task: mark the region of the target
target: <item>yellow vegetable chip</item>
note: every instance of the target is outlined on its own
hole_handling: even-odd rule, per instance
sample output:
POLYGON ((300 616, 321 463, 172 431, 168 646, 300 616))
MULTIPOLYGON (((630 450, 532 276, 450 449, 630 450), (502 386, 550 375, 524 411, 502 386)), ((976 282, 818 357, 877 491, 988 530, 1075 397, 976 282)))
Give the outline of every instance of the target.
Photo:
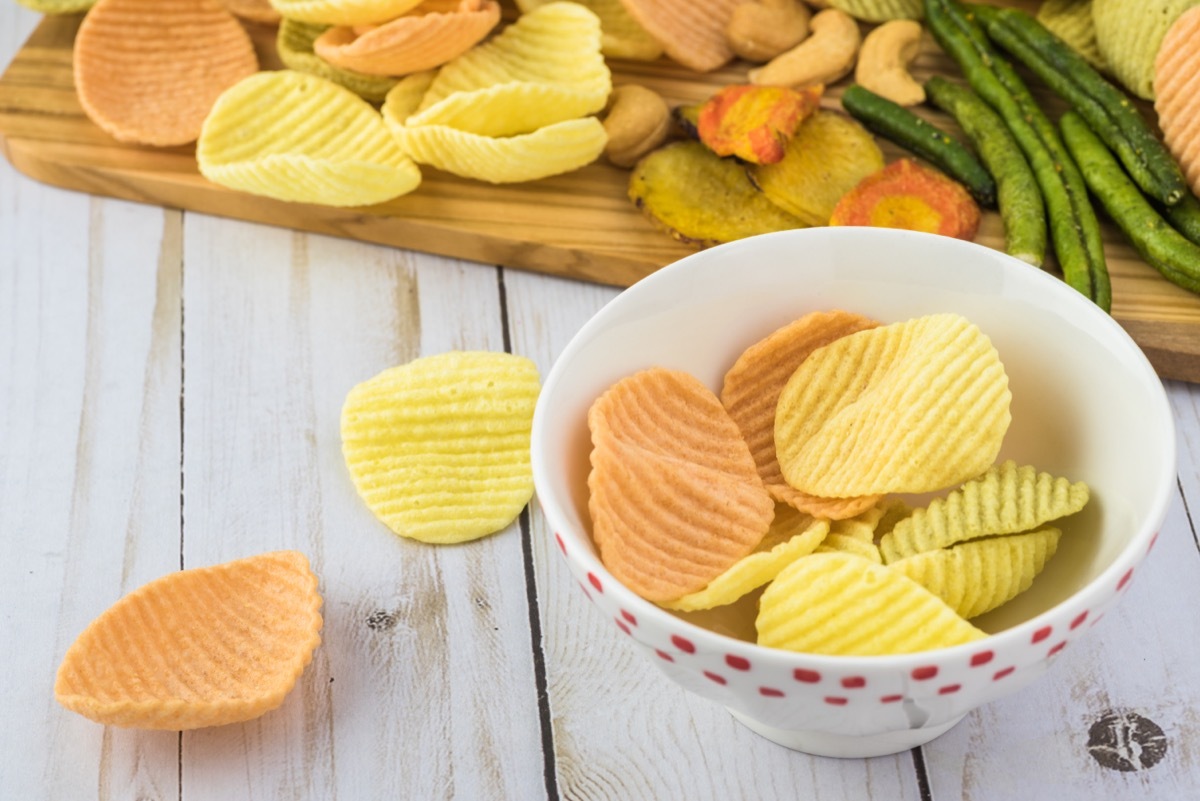
POLYGON ((322 78, 290 70, 257 73, 232 87, 221 95, 204 124, 195 154, 201 173, 212 182, 239 190, 283 200, 338 206, 356 206, 382 202, 414 190, 422 178, 416 165, 400 151, 375 108, 349 90, 322 78))
POLYGON ((888 566, 921 585, 944 601, 962 617, 969 619, 994 609, 1028 589, 1056 550, 1062 531, 1051 527, 1032 532, 965 542, 948 549, 933 550, 899 560, 888 566))
POLYGON ((502 137, 493 137, 461 131, 444 125, 405 125, 403 121, 408 118, 433 77, 432 71, 407 77, 388 95, 382 110, 384 120, 402 152, 420 164, 426 164, 457 175, 498 184, 533 180, 577 169, 596 160, 603 151, 608 138, 602 123, 594 117, 566 120, 548 125, 526 134, 502 137))
MULTIPOLYGON (((656 60, 663 52, 662 46, 629 14, 620 0, 572 0, 588 8, 600 18, 602 31, 601 50, 604 55, 615 58, 648 61, 656 60)), ((517 0, 517 5, 524 14, 556 0, 517 0)))
POLYGON ((987 635, 961 618, 940 599, 904 575, 860 557, 841 553, 818 553, 795 560, 781 572, 762 595, 756 624, 760 645, 807 653, 837 655, 881 655, 907 653, 942 648, 982 639, 987 635))
POLYGON ((314 42, 329 26, 283 19, 278 27, 276 47, 281 61, 290 69, 315 75, 340 85, 369 101, 382 101, 398 81, 394 78, 369 75, 335 67, 316 55, 314 49, 314 42))
POLYGON ((924 15, 922 0, 829 0, 828 6, 842 11, 858 19, 870 22, 881 22, 897 19, 921 19, 924 15))
POLYGON ((148 729, 185 730, 250 720, 280 706, 309 662, 320 640, 321 620, 318 581, 303 553, 282 550, 219 565, 173 572, 144 585, 116 602, 88 625, 67 651, 57 673, 54 693, 63 706, 101 724, 148 729))
POLYGON ((594 14, 579 4, 559 1, 545 5, 523 16, 491 39, 441 66, 414 113, 403 122, 408 126, 437 124, 488 136, 504 136, 527 133, 554 123, 591 114, 603 109, 611 89, 611 74, 600 52, 600 22, 594 14))
POLYGON ((1190 8, 1200 4, 1200 0, 1093 0, 1092 9, 1097 45, 1112 75, 1131 92, 1139 97, 1151 100, 1155 99, 1154 80, 1154 63, 1164 37, 1175 20, 1190 8))
POLYGON ((993 467, 978 478, 968 481, 945 497, 933 500, 926 508, 916 510, 880 540, 885 562, 891 563, 912 555, 984 536, 1008 534, 1031 530, 1048 522, 1080 511, 1088 502, 1089 492, 1086 484, 1052 476, 1031 466, 1019 466, 1011 460, 993 467))
POLYGON ((767 533, 755 549, 713 580, 702 590, 659 605, 678 611, 692 611, 730 604, 755 589, 771 581, 785 567, 796 559, 812 553, 824 540, 829 529, 829 523, 800 512, 786 504, 776 503, 775 516, 767 533))
POLYGON ((875 543, 875 530, 890 505, 882 499, 870 508, 851 518, 831 521, 829 534, 815 551, 819 553, 840 552, 860 556, 876 563, 882 563, 882 557, 875 543))
POLYGON ((792 375, 780 396, 775 423, 776 451, 784 478, 792 486, 809 494, 837 497, 904 492, 917 493, 942 489, 983 473, 995 460, 1010 420, 1008 377, 990 340, 974 325, 958 314, 937 314, 850 334, 812 353, 792 375))
POLYGON ((1099 70, 1107 70, 1107 66, 1097 44, 1095 25, 1092 12, 1092 0, 1044 0, 1036 12, 1036 19, 1099 70))
POLYGON ((272 6, 286 19, 330 25, 368 25, 387 21, 402 15, 419 5, 423 0, 270 0, 272 6))
POLYGON ((397 534, 430 543, 456 543, 476 539, 508 527, 528 502, 533 492, 529 447, 533 412, 540 386, 536 365, 526 358, 505 353, 456 351, 418 359, 384 371, 350 390, 341 414, 342 449, 355 487, 373 513, 397 534))
POLYGON ((882 557, 878 547, 872 542, 868 542, 847 533, 835 533, 831 531, 815 552, 820 553, 840 553, 860 557, 877 564, 882 564, 882 557))

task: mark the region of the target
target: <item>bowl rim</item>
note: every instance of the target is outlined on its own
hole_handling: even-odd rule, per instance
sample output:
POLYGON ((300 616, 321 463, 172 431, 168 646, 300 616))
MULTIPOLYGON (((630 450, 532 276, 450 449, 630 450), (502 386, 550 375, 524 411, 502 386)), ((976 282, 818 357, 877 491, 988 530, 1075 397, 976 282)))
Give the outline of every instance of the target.
POLYGON ((594 547, 557 547, 563 558, 602 578, 605 595, 613 595, 622 608, 635 610, 640 622, 647 615, 659 628, 680 630, 705 650, 746 653, 780 667, 811 667, 824 670, 853 669, 860 670, 909 670, 933 659, 948 660, 977 652, 982 648, 994 650, 1029 644, 1034 633, 1080 608, 1093 606, 1097 596, 1114 597, 1128 580, 1124 575, 1146 556, 1166 517, 1178 468, 1175 421, 1162 380, 1142 350, 1123 327, 1091 301, 1052 274, 1008 254, 976 243, 933 234, 896 229, 846 226, 796 229, 765 234, 694 252, 651 273, 609 300, 570 338, 547 374, 535 408, 531 437, 531 462, 537 499, 554 537, 570 530, 563 500, 540 492, 550 483, 546 451, 546 407, 562 379, 563 366, 632 298, 690 268, 695 262, 721 258, 728 251, 744 248, 749 241, 827 236, 832 238, 869 237, 900 240, 938 240, 933 246, 958 249, 994 260, 1002 271, 1021 269, 1024 278, 1040 284, 1067 304, 1076 306, 1128 348, 1141 374, 1159 390, 1151 393, 1167 427, 1164 454, 1150 510, 1108 566, 1072 594, 1037 615, 981 640, 940 649, 889 655, 829 655, 777 649, 722 634, 675 615, 634 593, 607 570, 594 547))

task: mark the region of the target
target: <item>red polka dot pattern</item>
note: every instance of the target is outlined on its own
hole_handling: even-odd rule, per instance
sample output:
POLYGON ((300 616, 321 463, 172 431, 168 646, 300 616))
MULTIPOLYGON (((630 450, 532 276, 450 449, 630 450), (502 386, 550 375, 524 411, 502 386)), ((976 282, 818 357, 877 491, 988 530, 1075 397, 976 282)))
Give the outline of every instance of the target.
POLYGON ((1012 674, 1015 670, 1015 666, 1011 666, 1000 670, 995 673, 992 680, 1000 680, 1012 674))
POLYGON ((1070 624, 1069 628, 1073 630, 1077 628, 1085 622, 1088 616, 1088 612, 1086 609, 1076 617, 1070 624))
POLYGON ((622 618, 629 624, 635 626, 637 625, 637 620, 635 616, 631 613, 626 610, 622 609, 621 614, 622 618))
POLYGON ((916 668, 912 671, 912 678, 919 681, 932 679, 938 675, 938 667, 930 665, 916 668))
POLYGON ((616 618, 615 621, 616 624, 621 631, 627 635, 631 635, 631 631, 624 621, 619 618, 616 618))
POLYGON ((805 683, 816 683, 820 681, 820 674, 815 671, 798 668, 794 670, 794 677, 797 681, 805 683))
POLYGON ((970 667, 977 667, 987 664, 993 660, 995 654, 989 650, 974 654, 971 658, 970 663, 970 667))
POLYGON ((566 556, 567 552, 565 543, 561 535, 557 531, 554 536, 558 546, 562 553, 566 556))
POLYGON ((1117 588, 1118 591, 1123 590, 1130 582, 1133 576, 1133 568, 1130 568, 1122 577, 1118 583, 1117 588))
POLYGON ((1047 658, 1054 656, 1065 648, 1067 644, 1065 640, 1058 643, 1050 649, 1047 653, 1047 658))
POLYGON ((956 693, 961 690, 961 684, 952 684, 938 688, 938 695, 946 695, 956 693))
POLYGON ((880 702, 886 704, 898 702, 902 700, 904 696, 897 694, 893 694, 891 695, 886 695, 880 698, 880 702))
POLYGON ((725 685, 728 681, 726 679, 718 674, 713 673, 709 671, 703 671, 703 675, 707 678, 716 683, 721 685, 725 685))
POLYGON ((1031 643, 1036 644, 1048 638, 1052 632, 1052 626, 1045 626, 1040 628, 1034 632, 1031 638, 1031 643))
POLYGON ((784 697, 784 692, 776 688, 766 687, 760 687, 759 690, 760 694, 765 697, 784 697))
POLYGON ((674 657, 668 653, 658 649, 656 649, 655 652, 657 656, 664 660, 668 662, 674 662, 674 657))
POLYGON ((730 654, 725 656, 725 661, 728 666, 734 669, 742 671, 748 671, 751 667, 749 660, 739 656, 730 654))
POLYGON ((848 699, 844 697, 836 697, 828 696, 823 699, 826 704, 837 706, 842 706, 848 704, 848 699))
POLYGON ((689 654, 695 653, 695 646, 690 640, 678 635, 672 635, 671 640, 672 644, 679 650, 689 654))
POLYGON ((599 592, 603 593, 603 587, 599 578, 593 573, 589 572, 587 576, 589 583, 599 592))
POLYGON ((858 676, 842 677, 841 682, 842 687, 849 689, 855 689, 865 687, 866 683, 866 679, 858 676))

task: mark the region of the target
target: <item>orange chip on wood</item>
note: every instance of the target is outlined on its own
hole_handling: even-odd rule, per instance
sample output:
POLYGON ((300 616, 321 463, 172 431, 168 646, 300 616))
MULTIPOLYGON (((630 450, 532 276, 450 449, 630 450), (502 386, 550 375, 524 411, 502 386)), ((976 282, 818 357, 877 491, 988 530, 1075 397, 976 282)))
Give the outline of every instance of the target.
POLYGON ((406 14, 386 23, 364 29, 346 26, 330 28, 314 41, 314 50, 316 54, 338 68, 379 76, 401 76, 438 67, 464 53, 487 36, 500 20, 500 6, 492 0, 427 0, 406 14))
POLYGON ((310 661, 322 628, 318 582, 303 554, 293 551, 278 551, 214 566, 174 572, 155 580, 126 595, 94 620, 70 646, 59 668, 55 684, 55 697, 67 708, 99 723, 132 728, 182 730, 247 721, 278 707, 310 661))
POLYGON ((838 201, 829 220, 829 225, 867 226, 905 229, 943 235, 971 241, 975 238, 981 218, 980 209, 965 187, 940 171, 907 158, 902 158, 866 177, 838 201))
POLYGON ((719 156, 735 156, 755 164, 777 163, 786 154, 787 144, 801 121, 817 109, 825 87, 819 85, 797 90, 785 87, 739 84, 725 87, 700 106, 697 129, 700 140, 719 156))
POLYGON ((1179 163, 1193 192, 1200 196, 1200 7, 1195 7, 1184 13, 1172 24, 1163 39, 1154 64, 1155 108, 1167 147, 1179 163))
POLYGON ((670 58, 682 65, 698 72, 710 72, 730 61, 734 55, 726 37, 726 27, 735 7, 745 0, 622 0, 627 12, 659 43, 670 58))
POLYGON ((214 0, 100 0, 87 14, 76 35, 73 52, 75 85, 83 110, 94 123, 120 141, 156 146, 182 145, 197 140, 205 118, 222 92, 259 69, 252 42, 236 18, 214 0))
POLYGON ((860 315, 838 310, 808 314, 780 328, 745 350, 726 374, 720 400, 737 425, 749 447, 759 474, 772 497, 814 516, 832 519, 854 517, 875 505, 880 500, 878 495, 847 498, 824 498, 801 492, 787 484, 781 471, 775 448, 775 416, 779 396, 796 368, 814 351, 846 335, 876 327, 878 323, 860 315))
POLYGON ((652 368, 620 380, 596 400, 587 414, 592 440, 589 511, 601 560, 617 579, 647 600, 665 603, 702 589, 759 544, 772 521, 775 507, 758 476, 750 453, 733 421, 712 392, 697 379, 680 371, 652 368))

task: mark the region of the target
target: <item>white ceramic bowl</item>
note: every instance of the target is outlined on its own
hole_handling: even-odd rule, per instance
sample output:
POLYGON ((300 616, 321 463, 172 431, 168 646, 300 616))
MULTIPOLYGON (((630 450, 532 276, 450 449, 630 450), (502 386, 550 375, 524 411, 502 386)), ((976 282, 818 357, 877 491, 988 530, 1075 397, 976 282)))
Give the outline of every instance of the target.
POLYGON ((532 437, 533 472, 539 501, 572 574, 604 614, 617 623, 597 631, 595 637, 625 636, 679 685, 728 708, 737 719, 774 741, 812 754, 867 757, 910 749, 945 732, 973 708, 1022 688, 1045 672, 1057 654, 1087 632, 1118 598, 1151 548, 1166 511, 1176 469, 1173 419, 1162 385, 1140 349, 1112 319, 1055 277, 996 251, 955 239, 888 229, 832 227, 790 231, 747 239, 694 254, 640 281, 604 307, 574 336, 548 375, 536 409, 532 437), (592 401, 616 380, 653 365, 689 371, 718 392, 726 370, 745 347, 806 312, 847 309, 888 323, 946 310, 962 314, 980 327, 997 347, 1010 379, 1013 420, 1000 455, 1088 484, 1093 494, 1086 510, 1067 520, 1058 552, 1028 592, 975 622, 994 635, 975 644, 903 656, 833 657, 774 650, 701 627, 636 596, 604 570, 590 536, 586 483, 590 442, 585 415, 592 401))

